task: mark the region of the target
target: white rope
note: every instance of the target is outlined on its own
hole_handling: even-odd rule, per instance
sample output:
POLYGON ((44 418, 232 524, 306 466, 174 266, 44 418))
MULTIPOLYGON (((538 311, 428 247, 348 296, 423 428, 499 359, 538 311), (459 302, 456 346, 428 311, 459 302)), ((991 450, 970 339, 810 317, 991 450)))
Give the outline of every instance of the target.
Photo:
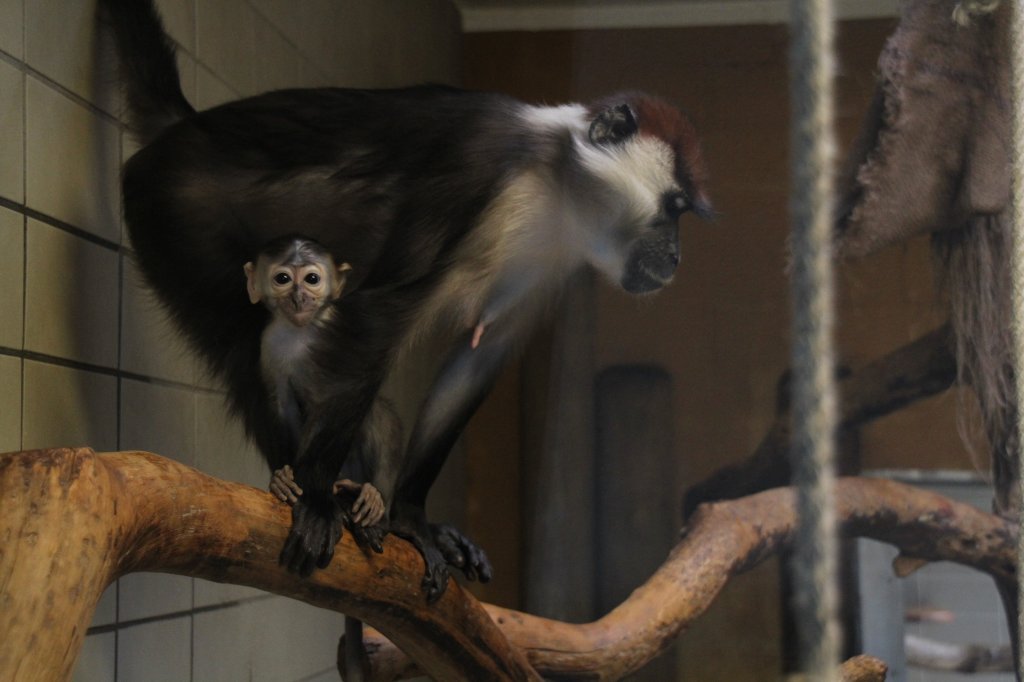
MULTIPOLYGON (((1024 382, 1020 378, 1024 369, 1024 176, 1024 87, 1024 0, 1011 0, 1010 36, 1012 105, 1012 140, 1013 162, 1011 199, 1012 207, 1011 269, 1013 284, 1012 296, 1015 382, 1016 388, 1018 443, 1024 445, 1024 382)), ((1018 542, 1018 623, 1017 671, 1024 671, 1024 590, 1020 589, 1020 567, 1024 565, 1024 513, 1018 508, 1020 531, 1018 542)), ((1018 470, 1019 500, 1024 500, 1024 477, 1019 474, 1024 471, 1024 447, 1018 447, 1017 455, 1020 459, 1018 470)))
POLYGON ((793 320, 793 433, 792 466, 798 489, 799 526, 793 559, 794 593, 803 670, 810 680, 837 680, 840 643, 838 603, 834 456, 837 406, 833 341, 834 303, 832 261, 832 226, 834 149, 833 134, 833 14, 830 0, 792 0, 790 65, 792 121, 791 127, 792 179, 791 194, 793 273, 792 282, 793 320))

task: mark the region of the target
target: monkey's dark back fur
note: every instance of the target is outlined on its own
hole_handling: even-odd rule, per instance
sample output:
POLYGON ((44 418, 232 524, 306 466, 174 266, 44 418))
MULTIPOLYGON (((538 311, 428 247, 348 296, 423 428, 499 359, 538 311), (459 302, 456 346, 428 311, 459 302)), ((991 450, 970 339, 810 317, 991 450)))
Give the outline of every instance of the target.
MULTIPOLYGON (((181 326, 215 367, 225 372, 235 405, 247 418, 262 411, 249 409, 252 402, 266 399, 258 371, 259 333, 267 321, 264 308, 247 303, 241 266, 274 238, 297 232, 324 245, 336 258, 353 264, 347 294, 337 303, 336 346, 350 349, 349 361, 375 375, 385 370, 386 351, 396 342, 394 320, 405 318, 443 271, 453 248, 477 218, 505 174, 529 154, 529 145, 512 130, 500 135, 466 135, 467 131, 496 125, 489 114, 503 107, 502 97, 434 87, 380 92, 338 89, 278 91, 188 116, 161 134, 127 163, 124 173, 124 207, 129 232, 143 272, 181 326), (346 320, 360 320, 362 328, 376 319, 382 322, 380 330, 351 329, 346 320), (489 147, 469 149, 466 140, 490 140, 489 147), (376 258, 382 251, 389 255, 385 262, 376 258), (476 185, 467 192, 466 177, 476 185)), ((258 438, 260 417, 247 425, 258 438)))

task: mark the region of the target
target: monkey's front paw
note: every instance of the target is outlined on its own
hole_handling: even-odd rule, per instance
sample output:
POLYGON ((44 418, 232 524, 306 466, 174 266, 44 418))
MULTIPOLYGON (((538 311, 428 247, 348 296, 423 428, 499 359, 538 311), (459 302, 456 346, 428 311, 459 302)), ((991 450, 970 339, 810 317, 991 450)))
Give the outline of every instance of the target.
POLYGON ((340 495, 345 504, 349 507, 351 520, 354 524, 368 527, 378 524, 385 514, 385 506, 382 496, 376 487, 369 483, 357 483, 348 479, 340 479, 333 484, 333 491, 336 495, 340 495))
POLYGON ((425 573, 421 582, 421 586, 426 595, 427 603, 434 603, 443 595, 447 588, 450 576, 445 558, 437 548, 428 544, 421 549, 425 563, 425 573))
POLYGON ((282 468, 274 471, 269 486, 269 491, 282 501, 294 505, 302 494, 302 490, 296 482, 294 478, 294 473, 292 469, 289 465, 285 465, 282 468))
POLYGON ((323 509, 312 507, 305 497, 300 499, 292 506, 292 526, 279 558, 279 564, 304 577, 310 576, 315 568, 326 568, 333 557, 334 549, 342 534, 342 513, 340 507, 331 499, 329 504, 320 505, 323 509))
POLYGON ((492 567, 484 551, 466 536, 453 526, 446 524, 429 524, 436 545, 444 556, 448 564, 462 570, 467 579, 488 582, 492 576, 492 567))

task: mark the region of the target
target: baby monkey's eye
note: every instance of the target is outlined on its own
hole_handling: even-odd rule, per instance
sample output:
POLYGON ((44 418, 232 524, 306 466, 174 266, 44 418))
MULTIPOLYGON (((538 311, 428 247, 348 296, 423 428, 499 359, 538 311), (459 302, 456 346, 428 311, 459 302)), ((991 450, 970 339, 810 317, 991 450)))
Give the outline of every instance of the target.
POLYGON ((291 282, 291 278, 289 274, 282 272, 278 272, 273 278, 274 282, 279 285, 283 285, 287 284, 291 282))
POLYGON ((312 272, 306 275, 304 279, 307 284, 314 285, 318 284, 320 281, 320 274, 312 272))

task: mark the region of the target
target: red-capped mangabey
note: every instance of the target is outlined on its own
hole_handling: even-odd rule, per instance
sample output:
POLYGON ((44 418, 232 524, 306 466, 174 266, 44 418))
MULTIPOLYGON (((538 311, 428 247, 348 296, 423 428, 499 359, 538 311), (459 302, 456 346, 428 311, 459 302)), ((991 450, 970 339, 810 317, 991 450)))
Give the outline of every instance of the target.
POLYGON ((651 293, 670 282, 679 260, 678 221, 688 210, 709 217, 705 167, 694 128, 676 108, 643 93, 622 93, 588 105, 532 106, 503 95, 434 87, 376 90, 325 88, 270 92, 197 113, 182 96, 172 47, 149 0, 101 0, 117 39, 131 128, 145 146, 125 164, 123 176, 124 217, 141 270, 178 323, 229 387, 230 399, 271 464, 290 458, 302 495, 293 507, 293 524, 280 563, 304 574, 329 562, 341 532, 332 487, 342 467, 369 434, 378 393, 395 357, 430 327, 443 324, 458 332, 418 415, 402 457, 389 517, 390 530, 412 541, 424 556, 427 599, 437 599, 448 584, 448 563, 485 579, 491 569, 472 541, 450 527, 427 524, 425 499, 455 440, 491 386, 500 367, 548 309, 551 301, 574 271, 591 265, 629 293, 651 293), (264 243, 298 232, 352 266, 342 295, 309 354, 318 371, 318 404, 306 418, 311 429, 295 453, 280 454, 280 426, 269 410, 258 365, 265 311, 247 305, 236 272, 264 243))

